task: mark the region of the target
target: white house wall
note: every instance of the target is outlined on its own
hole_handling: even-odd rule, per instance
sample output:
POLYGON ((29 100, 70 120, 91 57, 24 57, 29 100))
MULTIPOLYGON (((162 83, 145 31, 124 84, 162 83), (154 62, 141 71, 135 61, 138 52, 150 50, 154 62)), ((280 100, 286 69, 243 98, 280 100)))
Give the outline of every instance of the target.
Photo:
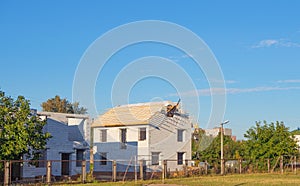
MULTIPOLYGON (((85 129, 85 126, 88 126, 87 119, 77 119, 69 118, 70 126, 68 124, 55 120, 49 117, 45 126, 43 130, 48 132, 53 136, 49 140, 46 145, 47 151, 46 156, 47 160, 59 160, 52 162, 52 175, 57 176, 61 176, 61 165, 62 153, 70 153, 69 159, 73 161, 70 162, 69 171, 70 175, 75 175, 81 173, 81 167, 76 167, 76 150, 74 147, 74 142, 69 140, 72 138, 85 138, 82 136, 69 136, 72 135, 83 134, 87 134, 90 129, 85 129), (77 127, 78 132, 75 134, 74 132, 70 133, 69 127, 77 127)), ((25 177, 33 177, 46 174, 46 168, 38 168, 29 164, 25 163, 23 167, 22 176, 25 177)), ((87 148, 85 152, 85 157, 89 157, 89 151, 87 148)), ((72 132, 76 130, 71 130, 72 132)), ((89 139, 89 137, 86 138, 89 139)), ((86 168, 89 169, 89 167, 86 168)))
POLYGON ((68 118, 68 126, 77 126, 81 134, 86 142, 90 143, 90 124, 89 119, 75 118, 68 118))
MULTIPOLYGON (((175 115, 172 117, 166 117, 165 114, 158 112, 150 119, 150 123, 146 125, 138 125, 119 127, 98 127, 94 128, 94 151, 95 165, 94 172, 103 171, 112 171, 111 164, 104 166, 96 162, 99 160, 101 152, 107 153, 107 160, 128 160, 136 158, 137 156, 137 160, 146 160, 146 165, 150 166, 150 169, 161 169, 161 166, 151 166, 151 152, 160 152, 160 165, 162 165, 162 160, 169 160, 168 167, 171 171, 182 168, 182 165, 177 165, 177 152, 184 152, 184 159, 189 160, 191 159, 191 124, 188 118, 175 115), (124 128, 127 128, 127 149, 120 149, 120 129, 124 128), (146 126, 146 141, 138 141, 139 130, 138 129, 146 126), (178 128, 184 130, 183 142, 177 142, 177 132, 178 128), (107 130, 107 142, 100 142, 100 130, 107 130)), ((117 169, 122 171, 120 168, 117 169)))
POLYGON ((111 166, 110 162, 107 166, 101 165, 96 161, 100 159, 100 153, 102 152, 107 153, 107 160, 116 160, 118 164, 117 169, 122 170, 120 166, 124 165, 126 166, 131 159, 132 164, 135 158, 142 159, 149 157, 148 145, 149 141, 148 137, 149 135, 149 126, 145 125, 134 126, 118 127, 102 127, 94 128, 94 150, 95 154, 94 158, 95 162, 94 169, 96 171, 111 171, 111 166), (120 140, 120 129, 127 129, 127 133, 126 138, 127 138, 126 149, 121 149, 120 146, 121 145, 120 140), (138 141, 139 133, 139 128, 143 128, 146 127, 146 140, 142 141, 138 141), (107 142, 100 142, 100 130, 107 130, 107 142))
POLYGON ((177 165, 177 152, 184 152, 184 159, 189 160, 191 159, 191 124, 188 118, 179 116, 174 114, 174 117, 167 117, 161 113, 157 113, 150 121, 150 128, 151 126, 150 133, 149 139, 150 139, 150 152, 160 152, 160 161, 165 160, 169 160, 168 167, 171 171, 177 168, 179 169, 183 167, 177 165), (177 130, 179 129, 184 130, 183 135, 183 142, 177 142, 177 130))

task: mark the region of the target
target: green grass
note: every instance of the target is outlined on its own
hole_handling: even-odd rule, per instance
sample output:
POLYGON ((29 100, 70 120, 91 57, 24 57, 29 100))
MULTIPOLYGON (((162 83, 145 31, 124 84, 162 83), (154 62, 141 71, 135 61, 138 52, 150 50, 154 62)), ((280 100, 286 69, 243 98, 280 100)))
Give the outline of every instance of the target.
MULTIPOLYGON (((165 180, 164 184, 173 184, 189 186, 254 186, 277 185, 300 185, 300 175, 288 174, 249 174, 245 175, 237 175, 215 176, 208 176, 189 178, 173 179, 169 179, 165 180)), ((120 185, 127 186, 139 186, 151 184, 162 184, 162 180, 149 180, 147 181, 138 181, 137 183, 133 182, 118 182, 114 183, 110 182, 99 183, 87 184, 80 184, 83 186, 94 186, 98 185, 103 186, 116 186, 120 185)))

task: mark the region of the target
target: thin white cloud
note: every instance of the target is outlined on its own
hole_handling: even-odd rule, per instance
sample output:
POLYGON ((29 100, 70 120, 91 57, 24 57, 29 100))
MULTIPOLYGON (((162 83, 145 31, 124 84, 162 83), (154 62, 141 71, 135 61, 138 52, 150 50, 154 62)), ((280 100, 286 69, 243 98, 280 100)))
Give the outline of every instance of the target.
MULTIPOLYGON (((233 80, 224 80, 225 84, 232 84, 239 83, 237 81, 233 80)), ((223 81, 219 80, 212 80, 212 82, 217 83, 223 83, 223 81)))
POLYGON ((255 87, 253 88, 243 88, 245 89, 239 88, 232 88, 226 89, 226 93, 229 94, 236 94, 243 93, 260 92, 275 91, 292 90, 300 90, 300 87, 255 87))
POLYGON ((262 40, 257 44, 253 46, 253 48, 257 48, 268 47, 276 45, 279 43, 278 40, 270 39, 266 39, 268 40, 262 40))
POLYGON ((300 83, 300 79, 293 79, 289 80, 280 80, 276 82, 278 83, 300 83))
MULTIPOLYGON (((300 90, 300 87, 256 87, 252 88, 229 88, 225 89, 221 88, 217 88, 199 89, 197 90, 184 92, 180 93, 181 95, 186 96, 192 96, 190 97, 199 96, 206 96, 217 95, 221 95, 228 94, 226 95, 237 94, 245 93, 262 92, 275 91, 294 90, 300 90)), ((172 94, 169 96, 178 96, 178 94, 172 94)))
POLYGON ((225 83, 228 84, 233 84, 238 83, 238 81, 232 80, 225 80, 225 83))
POLYGON ((300 43, 293 42, 286 39, 264 39, 266 40, 262 40, 256 44, 251 47, 254 48, 258 48, 275 47, 300 47, 300 43))
MULTIPOLYGON (((230 84, 234 84, 238 83, 238 81, 232 80, 222 80, 212 79, 211 82, 214 83, 221 83, 230 84)), ((203 82, 205 82, 203 81, 208 82, 208 80, 204 79, 203 79, 197 78, 199 79, 195 79, 200 81, 203 82)))

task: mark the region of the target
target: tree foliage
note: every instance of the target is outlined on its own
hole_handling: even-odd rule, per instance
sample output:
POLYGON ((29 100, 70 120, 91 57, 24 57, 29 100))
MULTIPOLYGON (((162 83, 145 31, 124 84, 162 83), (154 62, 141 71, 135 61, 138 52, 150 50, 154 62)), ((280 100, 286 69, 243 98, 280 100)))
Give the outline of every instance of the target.
POLYGON ((300 128, 296 128, 298 129, 292 131, 291 134, 294 135, 300 135, 300 128))
MULTIPOLYGON (((219 161, 221 157, 221 147, 220 143, 221 141, 220 132, 219 135, 215 138, 213 140, 209 147, 205 149, 205 150, 201 152, 201 160, 204 160, 219 161)), ((238 143, 232 140, 230 136, 224 136, 223 140, 224 158, 225 159, 236 159, 236 153, 238 150, 238 143)))
MULTIPOLYGON (((196 136, 192 141, 192 143, 193 159, 197 159, 201 161, 207 161, 210 163, 219 162, 221 154, 221 147, 220 143, 221 141, 220 132, 217 137, 214 138, 210 136, 206 136, 203 130, 200 130, 193 134, 196 136)), ((223 140, 224 154, 224 158, 227 159, 236 159, 240 158, 240 142, 236 142, 232 140, 230 136, 224 136, 223 140)))
POLYGON ((251 161, 255 161, 259 159, 267 159, 272 158, 270 159, 276 158, 282 156, 294 156, 298 154, 297 145, 292 134, 289 132, 289 128, 285 126, 283 122, 278 122, 269 124, 264 120, 263 124, 260 122, 256 122, 256 125, 248 130, 244 136, 247 140, 244 142, 243 149, 244 153, 244 157, 251 160, 251 161))
MULTIPOLYGON (((244 136, 246 140, 238 142, 233 141, 229 136, 224 136, 224 160, 233 159, 242 159, 246 160, 249 164, 253 164, 259 169, 265 166, 267 159, 270 159, 272 166, 276 166, 279 156, 289 157, 285 159, 289 159, 293 156, 299 155, 298 147, 293 135, 296 132, 289 132, 289 128, 285 126, 283 122, 277 122, 268 124, 266 121, 262 122, 256 122, 256 125, 247 130, 244 136)), ((205 135, 204 130, 199 130, 194 133, 192 142, 193 158, 202 161, 206 160, 211 163, 214 161, 216 162, 220 161, 220 153, 221 149, 220 144, 220 134, 215 138, 210 137, 205 135)))
POLYGON ((43 111, 54 112, 64 113, 79 114, 85 114, 87 113, 87 109, 83 107, 79 107, 79 102, 75 102, 73 103, 69 102, 66 98, 62 99, 61 100, 60 96, 57 95, 53 98, 51 98, 41 104, 43 111))
POLYGON ((242 149, 243 153, 243 157, 247 160, 250 165, 255 165, 256 169, 262 170, 266 168, 265 164, 266 164, 267 159, 270 160, 271 165, 273 169, 278 165, 278 161, 281 156, 286 158, 284 163, 288 163, 288 159, 299 154, 297 149, 297 145, 293 135, 289 130, 289 128, 285 127, 284 122, 268 123, 266 121, 262 122, 256 122, 256 125, 248 130, 244 136, 247 140, 243 144, 242 149))
POLYGON ((46 122, 41 120, 38 116, 31 114, 30 105, 29 101, 22 96, 20 96, 15 100, 10 97, 6 96, 4 92, 0 91, 0 160, 19 160, 23 155, 27 155, 30 159, 37 159, 39 155, 39 151, 45 149, 47 140, 52 136, 48 133, 43 133, 43 128, 46 122))
POLYGON ((193 134, 192 143, 192 159, 199 160, 200 158, 200 152, 207 148, 211 143, 213 140, 213 138, 205 135, 205 131, 199 128, 197 130, 196 128, 193 134))

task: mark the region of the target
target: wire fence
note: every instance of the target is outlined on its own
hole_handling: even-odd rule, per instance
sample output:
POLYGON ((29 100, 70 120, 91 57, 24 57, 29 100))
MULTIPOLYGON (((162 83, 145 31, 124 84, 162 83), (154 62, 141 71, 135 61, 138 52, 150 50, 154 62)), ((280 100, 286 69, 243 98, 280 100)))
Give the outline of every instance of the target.
POLYGON ((58 160, 39 161, 19 160, 14 160, 10 161, 0 161, 0 185, 27 185, 39 183, 51 184, 52 183, 85 183, 87 180, 87 166, 88 166, 86 161, 80 161, 58 160))
MULTIPOLYGON (((83 183, 92 182, 96 180, 101 181, 119 181, 138 180, 161 179, 188 177, 193 177, 207 175, 217 175, 221 173, 221 165, 219 159, 210 159, 205 161, 191 160, 168 160, 154 161, 150 159, 140 159, 135 157, 128 160, 94 160, 93 162, 87 161, 54 160, 40 161, 30 161, 26 160, 10 161, 6 161, 0 160, 0 185, 22 185, 42 183, 42 184, 77 183, 83 183)), ((300 160, 293 156, 281 156, 276 158, 254 160, 236 159, 225 160, 224 167, 225 174, 240 174, 263 173, 292 173, 296 174, 300 166, 300 160)))

